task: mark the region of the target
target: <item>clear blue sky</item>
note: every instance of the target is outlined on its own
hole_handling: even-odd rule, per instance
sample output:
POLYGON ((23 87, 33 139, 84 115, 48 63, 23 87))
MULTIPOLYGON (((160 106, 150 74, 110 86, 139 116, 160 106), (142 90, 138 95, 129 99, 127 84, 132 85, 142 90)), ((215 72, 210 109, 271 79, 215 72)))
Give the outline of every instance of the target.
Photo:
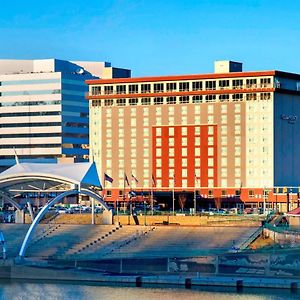
POLYGON ((236 0, 210 1, 204 0, 73 0, 17 0, 13 1, 1 1, 0 16, 0 58, 32 59, 37 58, 56 58, 78 60, 91 60, 110 61, 115 66, 133 69, 133 76, 200 73, 213 71, 213 61, 227 59, 243 61, 245 70, 257 70, 276 69, 300 73, 300 1, 294 0, 279 1, 275 0, 254 0, 250 1, 236 0))

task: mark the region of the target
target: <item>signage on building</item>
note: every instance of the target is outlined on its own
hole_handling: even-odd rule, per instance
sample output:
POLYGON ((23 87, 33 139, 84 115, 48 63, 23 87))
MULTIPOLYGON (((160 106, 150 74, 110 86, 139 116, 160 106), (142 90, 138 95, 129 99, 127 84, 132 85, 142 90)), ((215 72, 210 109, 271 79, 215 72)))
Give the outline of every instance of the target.
POLYGON ((293 124, 296 122, 297 118, 297 117, 298 116, 294 115, 281 114, 281 119, 284 120, 288 121, 288 123, 293 124))

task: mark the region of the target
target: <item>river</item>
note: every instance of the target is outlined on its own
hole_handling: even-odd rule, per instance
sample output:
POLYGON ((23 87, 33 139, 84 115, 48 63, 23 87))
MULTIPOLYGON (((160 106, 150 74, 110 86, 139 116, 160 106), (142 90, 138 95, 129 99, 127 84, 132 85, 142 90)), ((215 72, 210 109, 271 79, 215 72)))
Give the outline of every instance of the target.
POLYGON ((290 292, 286 290, 262 289, 244 289, 243 291, 237 292, 233 289, 216 288, 216 287, 204 289, 194 289, 189 290, 182 288, 164 286, 163 288, 155 287, 145 287, 141 288, 124 286, 125 287, 115 286, 109 286, 95 285, 91 284, 87 285, 70 283, 66 284, 50 283, 22 282, 18 282, 0 281, 0 300, 9 300, 13 299, 24 300, 28 299, 33 300, 44 300, 48 299, 55 300, 62 300, 66 299, 74 300, 78 299, 125 300, 132 300, 136 299, 141 300, 184 300, 191 300, 195 299, 208 300, 258 300, 262 299, 271 300, 277 300, 282 299, 286 300, 293 299, 300 299, 300 294, 290 292))

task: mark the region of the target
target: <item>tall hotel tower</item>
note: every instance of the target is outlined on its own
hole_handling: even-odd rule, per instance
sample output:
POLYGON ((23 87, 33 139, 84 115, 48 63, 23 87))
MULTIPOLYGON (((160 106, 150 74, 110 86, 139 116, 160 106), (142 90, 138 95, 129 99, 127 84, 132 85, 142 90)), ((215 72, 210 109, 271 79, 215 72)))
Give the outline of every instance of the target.
POLYGON ((170 208, 172 204, 172 194, 177 204, 180 197, 191 203, 197 199, 197 207, 224 207, 243 206, 257 208, 265 206, 282 210, 290 209, 299 203, 297 199, 300 183, 300 120, 300 75, 278 71, 243 72, 241 63, 229 61, 217 61, 215 65, 215 73, 209 74, 92 80, 88 80, 89 88, 90 126, 90 151, 99 168, 114 179, 113 183, 106 182, 106 199, 112 201, 122 201, 124 190, 128 194, 130 188, 137 193, 150 194, 153 190, 156 200, 164 202, 170 208), (124 182, 124 173, 130 182, 124 182))
POLYGON ((59 157, 71 157, 78 161, 87 161, 89 152, 88 105, 84 94, 89 90, 84 80, 99 78, 130 77, 130 70, 112 68, 109 63, 101 62, 75 62, 52 59, 45 60, 0 60, 0 171, 7 168, 15 163, 14 157, 16 152, 21 162, 33 162, 46 163, 56 162, 59 157))

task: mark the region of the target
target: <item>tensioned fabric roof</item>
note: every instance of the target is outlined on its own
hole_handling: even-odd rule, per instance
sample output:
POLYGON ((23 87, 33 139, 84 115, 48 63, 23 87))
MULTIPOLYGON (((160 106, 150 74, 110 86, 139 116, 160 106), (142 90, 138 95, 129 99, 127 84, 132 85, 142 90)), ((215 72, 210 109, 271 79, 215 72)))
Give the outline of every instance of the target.
POLYGON ((51 164, 29 163, 20 163, 13 166, 0 174, 0 188, 3 188, 14 185, 17 185, 28 182, 39 181, 44 180, 44 181, 65 183, 81 185, 101 187, 101 183, 98 174, 95 163, 72 163, 51 164))

